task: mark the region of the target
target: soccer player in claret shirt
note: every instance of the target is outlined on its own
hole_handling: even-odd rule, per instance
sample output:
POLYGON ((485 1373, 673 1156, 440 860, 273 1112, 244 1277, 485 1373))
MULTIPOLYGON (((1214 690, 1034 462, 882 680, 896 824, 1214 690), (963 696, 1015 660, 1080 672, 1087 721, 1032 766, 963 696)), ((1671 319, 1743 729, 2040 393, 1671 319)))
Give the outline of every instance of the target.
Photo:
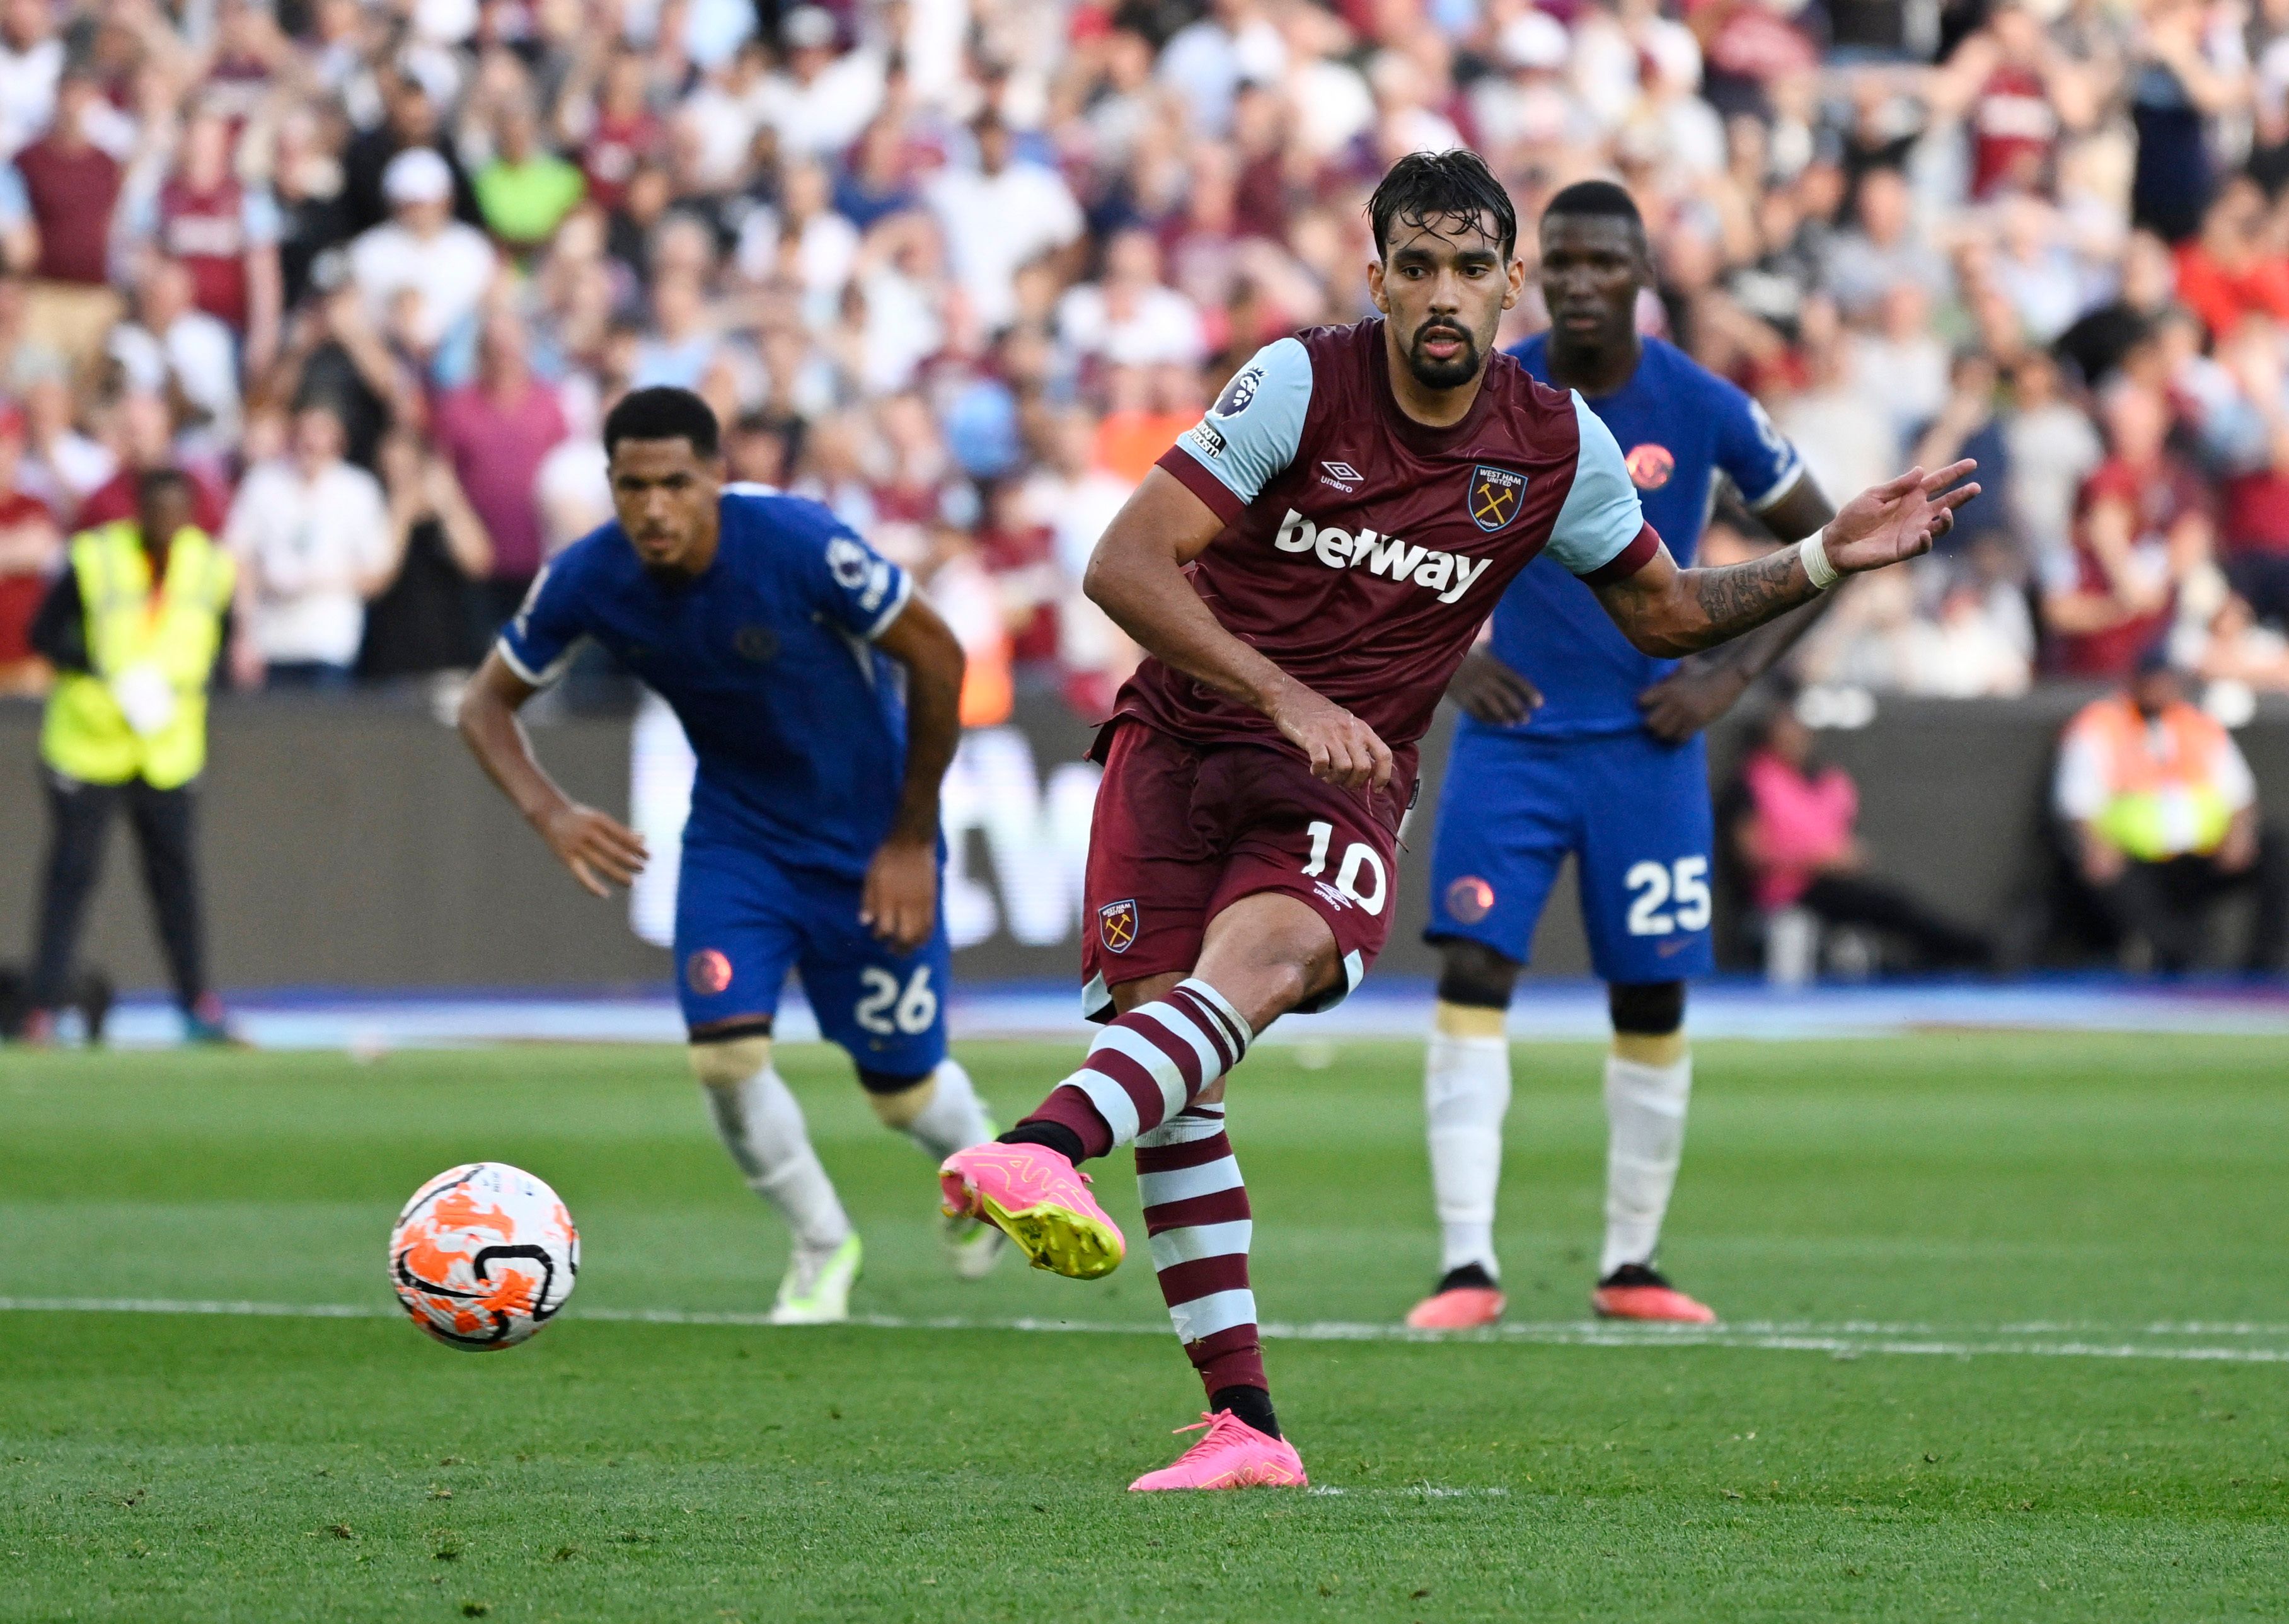
MULTIPOLYGON (((1523 569, 1494 609, 1490 645, 1467 656, 1448 691, 1463 708, 1433 840, 1429 938, 1443 959, 1424 1084, 1430 1151, 1443 1251, 1439 1286, 1408 1315, 1412 1326, 1454 1329, 1493 1323, 1503 1310, 1492 1236, 1510 1075, 1503 1016, 1559 866, 1572 852, 1594 969, 1607 984, 1614 1040, 1603 1071, 1609 1132, 1606 1234, 1591 1304, 1605 1317, 1706 1323, 1715 1316, 1653 1269, 1654 1253, 1679 1161, 1692 1067, 1683 1029, 1686 979, 1712 970, 1711 872, 1713 822, 1702 732, 1810 626, 1826 598, 1682 665, 1632 645, 1593 592, 1548 556, 1523 569)), ((1783 543, 1817 534, 1835 514, 1798 454, 1751 398, 1658 338, 1639 337, 1635 308, 1653 276, 1643 223, 1627 192, 1595 179, 1565 188, 1549 202, 1540 226, 1539 276, 1552 326, 1511 352, 1531 378, 1578 394, 1615 439, 1644 511, 1679 563, 1692 564, 1719 473, 1783 543)))
POLYGON ((1360 983, 1392 919, 1395 836, 1415 783, 1416 744, 1479 626, 1519 570, 1544 552, 1584 581, 1636 647, 1671 656, 1718 644, 1809 601, 1838 578, 1922 553, 1977 487, 1959 483, 1972 465, 1908 474, 1862 495, 1811 542, 1730 569, 1679 569, 1643 518, 1618 445, 1578 396, 1544 387, 1491 344, 1525 283, 1511 200, 1476 155, 1456 151, 1402 158, 1369 203, 1377 256, 1367 276, 1380 318, 1281 339, 1259 352, 1143 483, 1099 541, 1086 589, 1152 656, 1126 687, 1096 752, 1104 762, 1086 875, 1085 997, 1110 1022, 1079 1069, 1000 1142, 954 1152, 940 1169, 947 1208, 999 1224, 1037 1266, 1083 1279, 1110 1272, 1126 1246, 1077 1166, 1133 1142, 1153 1261, 1178 1333, 1209 1395, 1205 1435, 1173 1465, 1137 1480, 1139 1490, 1302 1485, 1303 1463, 1280 1433, 1264 1373, 1247 1268, 1250 1209, 1223 1124, 1223 1078, 1280 1015, 1328 1007, 1360 983))
MULTIPOLYGON (((722 1141, 749 1184, 788 1222, 794 1246, 770 1317, 782 1325, 841 1321, 862 1261, 861 1243, 810 1143, 800 1106, 772 1065, 771 1031, 782 983, 797 968, 824 1034, 849 1052, 879 1118, 937 1158, 993 1133, 968 1075, 946 1053, 945 1010, 951 954, 939 912, 938 790, 958 739, 961 647, 907 577, 817 502, 723 482, 716 418, 697 394, 664 386, 631 392, 605 417, 603 434, 616 518, 554 558, 472 681, 460 709, 461 731, 483 767, 581 883, 597 895, 631 880, 648 857, 641 837, 601 811, 572 802, 539 767, 516 712, 561 674, 583 639, 599 642, 674 708, 698 759, 675 905, 675 959, 690 1060, 722 1141)), ((966 1221, 951 1222, 945 1240, 957 1273, 982 1274, 1005 1243, 997 1230, 966 1221)))

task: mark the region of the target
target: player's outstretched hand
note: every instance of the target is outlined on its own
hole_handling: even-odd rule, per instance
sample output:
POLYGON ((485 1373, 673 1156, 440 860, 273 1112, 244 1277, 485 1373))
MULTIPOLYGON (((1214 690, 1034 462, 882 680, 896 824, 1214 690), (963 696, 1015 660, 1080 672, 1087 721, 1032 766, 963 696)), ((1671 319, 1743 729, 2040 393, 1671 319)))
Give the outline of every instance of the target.
POLYGON ((893 840, 880 846, 869 865, 863 887, 859 921, 899 953, 912 953, 929 939, 935 922, 938 878, 937 855, 935 843, 893 840))
POLYGON ((1392 776, 1393 761, 1391 751, 1367 723, 1305 686, 1293 681, 1269 713, 1283 736, 1304 752, 1314 776, 1344 788, 1385 787, 1392 776))
POLYGON ((1514 725, 1527 720, 1543 702, 1543 697, 1533 682, 1482 648, 1468 653, 1450 682, 1447 694, 1472 719, 1490 725, 1514 725))
POLYGON ((569 802, 549 815, 540 829, 546 841, 585 888, 599 898, 610 896, 609 883, 627 887, 648 864, 648 849, 642 836, 596 808, 569 802))
POLYGON ((1822 545, 1830 563, 1841 574, 1877 569, 1922 554, 1952 528, 1955 512, 1982 491, 1977 483, 1958 483, 1976 469, 1977 462, 1966 458, 1932 474, 1918 467, 1854 497, 1827 526, 1822 545))

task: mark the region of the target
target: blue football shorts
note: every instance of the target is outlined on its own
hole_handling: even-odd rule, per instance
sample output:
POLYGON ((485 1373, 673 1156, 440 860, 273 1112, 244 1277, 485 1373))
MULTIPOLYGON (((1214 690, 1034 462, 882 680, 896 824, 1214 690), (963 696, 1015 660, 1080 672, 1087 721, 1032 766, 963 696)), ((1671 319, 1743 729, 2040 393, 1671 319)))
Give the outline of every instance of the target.
POLYGON ((950 991, 950 948, 941 915, 931 937, 912 954, 897 953, 858 921, 862 887, 857 880, 781 865, 747 848, 691 840, 687 832, 678 886, 674 949, 681 1007, 688 1028, 775 1015, 787 972, 795 969, 824 1035, 843 1048, 863 1070, 899 1077, 918 1077, 933 1071, 946 1055, 945 1002, 950 991))
POLYGON ((1713 968, 1711 878, 1713 825, 1703 741, 1670 746, 1645 732, 1551 739, 1465 720, 1458 728, 1447 768, 1434 836, 1429 941, 1469 938, 1521 965, 1528 961, 1533 936, 1565 856, 1576 856, 1581 907, 1596 974, 1614 984, 1659 983, 1706 975, 1713 968))

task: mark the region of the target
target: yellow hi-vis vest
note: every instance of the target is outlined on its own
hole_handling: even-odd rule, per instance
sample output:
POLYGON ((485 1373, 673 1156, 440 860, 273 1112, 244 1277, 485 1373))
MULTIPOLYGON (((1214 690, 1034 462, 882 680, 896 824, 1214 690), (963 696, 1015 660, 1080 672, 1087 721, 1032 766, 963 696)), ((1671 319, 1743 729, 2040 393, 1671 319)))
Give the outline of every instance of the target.
POLYGON ((2207 855, 2221 844, 2232 816, 2214 776, 2214 765, 2228 741, 2225 728, 2207 714, 2182 701, 2168 707, 2151 727, 2127 697, 2119 696, 2091 703, 2069 724, 2068 737, 2094 740, 2108 765, 2109 801, 2094 822, 2099 833, 2135 861, 2155 862, 2189 853, 2207 855))
POLYGON ((232 598, 236 567, 231 557, 195 527, 179 529, 169 549, 164 580, 155 593, 149 562, 135 521, 124 520, 74 536, 68 558, 83 601, 90 671, 61 673, 48 700, 42 736, 42 758, 54 771, 82 782, 115 785, 139 777, 157 789, 175 788, 198 776, 206 751, 206 685, 219 649, 223 616, 232 598), (173 713, 157 730, 145 736, 135 732, 109 685, 121 673, 141 665, 154 665, 164 675, 177 700, 173 713))

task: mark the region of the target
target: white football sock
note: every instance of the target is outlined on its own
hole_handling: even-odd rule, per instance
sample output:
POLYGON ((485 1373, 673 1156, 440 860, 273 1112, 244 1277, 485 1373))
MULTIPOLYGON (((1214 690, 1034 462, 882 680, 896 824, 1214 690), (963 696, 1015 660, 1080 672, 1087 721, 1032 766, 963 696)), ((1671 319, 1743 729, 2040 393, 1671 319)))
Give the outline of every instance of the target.
POLYGON ((950 1056, 939 1063, 933 1075, 933 1086, 927 1103, 904 1124, 904 1132, 936 1162, 953 1153, 992 1140, 994 1131, 965 1068, 950 1056))
POLYGON ((1679 1166, 1692 1073, 1690 1053, 1681 1053, 1676 1060, 1656 1065, 1609 1054, 1606 1060, 1604 1092, 1609 1120, 1609 1142, 1606 1236, 1598 1273, 1602 1279, 1624 1264, 1650 1264, 1679 1166))
POLYGON ((1484 1020, 1455 1020, 1442 1001, 1426 1055, 1425 1106, 1436 1208, 1442 1232, 1442 1274, 1473 1262, 1499 1278, 1492 1238, 1501 1164, 1503 1123, 1511 1095, 1509 1043, 1499 1032, 1500 1012, 1456 1009, 1458 1016, 1493 1016, 1496 1033, 1465 1034, 1450 1029, 1463 1025, 1484 1026, 1484 1020))
POLYGON ((801 1106, 772 1065, 767 1063, 740 1082, 703 1086, 717 1131, 749 1186, 781 1213, 801 1246, 815 1251, 832 1250, 848 1238, 851 1227, 835 1190, 810 1142, 801 1106))

